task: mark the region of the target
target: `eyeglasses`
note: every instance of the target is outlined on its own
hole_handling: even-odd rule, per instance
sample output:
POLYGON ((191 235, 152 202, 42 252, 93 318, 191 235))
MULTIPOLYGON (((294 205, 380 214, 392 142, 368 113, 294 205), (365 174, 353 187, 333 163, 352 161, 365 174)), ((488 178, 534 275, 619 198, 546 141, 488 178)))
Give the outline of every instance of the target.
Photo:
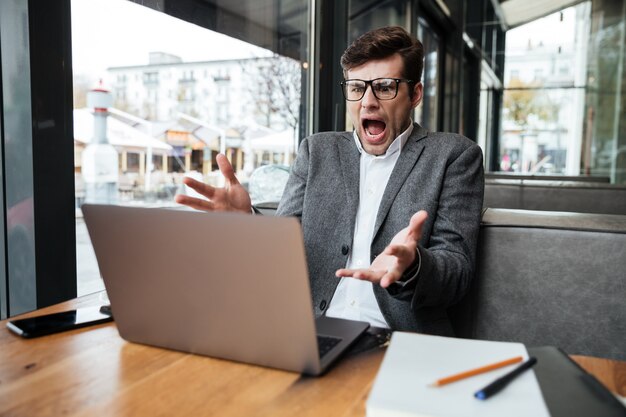
POLYGON ((342 90, 345 99, 349 101, 359 101, 364 97, 368 84, 370 87, 375 97, 380 100, 390 100, 396 98, 398 91, 398 86, 402 81, 411 84, 416 82, 412 80, 392 78, 378 78, 371 80, 349 79, 341 82, 342 90))

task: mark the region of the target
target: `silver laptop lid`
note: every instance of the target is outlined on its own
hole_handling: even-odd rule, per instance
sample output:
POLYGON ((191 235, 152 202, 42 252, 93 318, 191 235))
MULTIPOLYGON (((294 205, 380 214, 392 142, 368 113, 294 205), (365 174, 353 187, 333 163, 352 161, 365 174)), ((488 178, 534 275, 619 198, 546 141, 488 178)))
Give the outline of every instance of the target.
POLYGON ((224 213, 205 213, 192 211, 96 205, 83 205, 83 212, 120 335, 126 340, 188 352, 311 374, 320 373, 313 311, 300 224, 296 219, 224 213))

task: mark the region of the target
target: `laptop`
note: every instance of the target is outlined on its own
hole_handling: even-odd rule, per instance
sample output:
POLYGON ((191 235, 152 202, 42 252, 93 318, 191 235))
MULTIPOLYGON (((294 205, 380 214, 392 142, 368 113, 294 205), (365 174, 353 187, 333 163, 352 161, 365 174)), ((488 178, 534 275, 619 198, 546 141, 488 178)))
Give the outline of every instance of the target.
POLYGON ((314 318, 305 253, 300 223, 294 218, 224 213, 207 213, 189 210, 145 208, 84 204, 82 210, 120 335, 127 341, 313 375, 321 375, 368 329, 369 323, 325 317, 314 318))

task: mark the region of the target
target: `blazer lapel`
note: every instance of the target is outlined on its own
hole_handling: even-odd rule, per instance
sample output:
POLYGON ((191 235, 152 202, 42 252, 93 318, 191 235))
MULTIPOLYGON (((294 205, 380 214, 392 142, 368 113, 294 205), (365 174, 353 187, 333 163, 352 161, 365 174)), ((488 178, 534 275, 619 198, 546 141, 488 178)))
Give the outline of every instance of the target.
POLYGON ((409 174, 411 173, 425 146, 421 140, 428 132, 416 123, 413 132, 405 144, 389 179, 380 204, 374 228, 373 238, 377 235, 378 231, 382 225, 400 189, 405 182, 409 174))
POLYGON ((347 202, 348 213, 352 214, 352 218, 356 218, 359 200, 360 154, 353 140, 352 132, 348 135, 343 135, 337 142, 339 153, 341 169, 347 202))

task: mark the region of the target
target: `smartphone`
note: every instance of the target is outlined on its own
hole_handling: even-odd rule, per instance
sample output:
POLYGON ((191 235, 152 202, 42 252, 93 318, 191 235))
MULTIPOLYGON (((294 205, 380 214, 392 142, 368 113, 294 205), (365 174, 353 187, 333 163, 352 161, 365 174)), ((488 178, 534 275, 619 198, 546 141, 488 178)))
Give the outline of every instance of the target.
POLYGON ((27 338, 31 338, 60 332, 98 324, 108 322, 113 320, 109 306, 82 308, 74 310, 15 320, 7 322, 8 329, 20 336, 27 338))

